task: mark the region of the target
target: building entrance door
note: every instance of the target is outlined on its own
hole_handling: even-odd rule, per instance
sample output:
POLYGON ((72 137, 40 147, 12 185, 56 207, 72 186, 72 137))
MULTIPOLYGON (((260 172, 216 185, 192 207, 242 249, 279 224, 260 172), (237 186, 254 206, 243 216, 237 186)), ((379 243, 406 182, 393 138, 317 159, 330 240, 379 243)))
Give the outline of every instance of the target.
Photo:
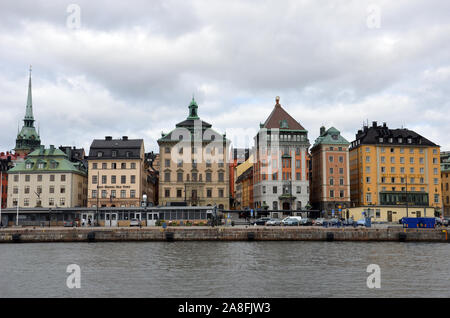
POLYGON ((283 210, 290 210, 290 203, 288 202, 284 202, 282 205, 283 210))
POLYGON ((118 221, 118 213, 105 213, 105 226, 108 227, 117 227, 118 221))
POLYGON ((158 213, 154 212, 150 212, 152 213, 147 213, 147 226, 155 226, 156 224, 157 219, 158 221, 158 213))
POLYGON ((388 222, 392 222, 392 211, 387 211, 387 220, 388 222))
POLYGON ((94 213, 92 212, 88 213, 82 213, 81 226, 94 226, 95 219, 94 218, 94 213))

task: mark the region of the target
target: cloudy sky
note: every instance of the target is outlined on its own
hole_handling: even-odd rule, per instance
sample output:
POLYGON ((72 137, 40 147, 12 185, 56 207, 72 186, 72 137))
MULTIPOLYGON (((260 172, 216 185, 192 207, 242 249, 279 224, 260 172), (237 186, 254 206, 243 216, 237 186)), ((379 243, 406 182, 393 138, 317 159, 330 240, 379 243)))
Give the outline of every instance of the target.
POLYGON ((0 151, 14 148, 18 124, 22 125, 25 110, 29 65, 32 64, 33 98, 34 115, 39 125, 42 143, 46 145, 74 145, 88 150, 91 140, 109 135, 116 137, 144 138, 146 151, 157 150, 157 139, 187 117, 188 106, 193 94, 198 102, 200 117, 229 138, 236 147, 253 146, 252 138, 273 109, 276 95, 280 96, 283 107, 308 130, 311 144, 317 138, 320 125, 335 126, 351 142, 365 120, 385 122, 392 128, 406 127, 415 131, 442 146, 441 150, 450 150, 450 42, 449 1, 382 0, 328 1, 324 0, 268 1, 199 0, 127 1, 47 1, 8 0, 0 2, 0 151))

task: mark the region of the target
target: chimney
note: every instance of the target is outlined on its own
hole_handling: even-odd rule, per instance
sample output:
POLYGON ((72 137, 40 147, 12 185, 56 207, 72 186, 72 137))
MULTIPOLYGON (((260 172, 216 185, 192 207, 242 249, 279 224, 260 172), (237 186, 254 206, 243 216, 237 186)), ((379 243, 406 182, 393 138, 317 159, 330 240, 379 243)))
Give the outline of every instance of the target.
POLYGON ((320 136, 323 136, 325 133, 325 128, 326 127, 322 126, 320 128, 320 136))
POLYGON ((377 128, 377 121, 373 121, 372 123, 372 127, 375 128, 377 128))
POLYGON ((123 136, 122 139, 123 141, 127 141, 128 140, 128 136, 123 136))
POLYGON ((383 122, 383 128, 387 128, 387 126, 386 122, 383 122))
POLYGON ((50 145, 50 149, 49 154, 52 155, 54 153, 55 149, 54 145, 50 145))
POLYGON ((105 136, 105 140, 107 141, 111 141, 112 140, 112 136, 105 136))

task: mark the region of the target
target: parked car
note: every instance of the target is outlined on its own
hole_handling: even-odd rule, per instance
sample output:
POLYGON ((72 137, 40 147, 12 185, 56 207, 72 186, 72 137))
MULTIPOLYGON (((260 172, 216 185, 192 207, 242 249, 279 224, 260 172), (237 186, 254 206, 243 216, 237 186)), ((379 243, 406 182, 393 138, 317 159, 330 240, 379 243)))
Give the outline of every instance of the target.
POLYGON ((450 220, 450 218, 443 218, 443 225, 445 226, 449 226, 450 220))
POLYGON ((76 221, 72 220, 68 220, 70 221, 64 221, 64 227, 76 227, 77 225, 76 221))
POLYGON ((135 226, 140 226, 140 224, 141 224, 139 219, 135 218, 132 218, 130 221, 130 227, 135 226))
POLYGON ((282 222, 280 219, 273 219, 275 218, 268 220, 265 225, 268 226, 277 226, 281 225, 281 221, 282 222))
POLYGON ((343 225, 346 226, 352 226, 354 224, 354 220, 350 218, 351 219, 347 219, 343 221, 343 225))
POLYGON ((356 226, 365 226, 366 222, 365 218, 362 218, 356 221, 356 226))
POLYGON ((296 226, 294 225, 298 226, 300 222, 300 220, 294 217, 288 217, 282 220, 282 225, 287 226, 296 226))
POLYGON ((313 224, 312 220, 309 218, 302 218, 299 223, 301 225, 305 226, 309 226, 313 224))
POLYGON ((314 225, 318 226, 322 226, 325 221, 325 219, 323 218, 318 218, 314 221, 314 225))
POLYGON ((269 217, 264 217, 254 220, 252 220, 251 223, 253 225, 265 225, 267 221, 271 220, 271 218, 269 217))

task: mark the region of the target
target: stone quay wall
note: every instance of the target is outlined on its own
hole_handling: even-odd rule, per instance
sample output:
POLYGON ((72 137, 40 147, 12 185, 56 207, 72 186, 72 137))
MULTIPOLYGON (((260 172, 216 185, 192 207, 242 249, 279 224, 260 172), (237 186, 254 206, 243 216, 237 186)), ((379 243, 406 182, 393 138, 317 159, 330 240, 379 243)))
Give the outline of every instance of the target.
POLYGON ((116 241, 120 242, 129 241, 367 241, 429 242, 449 242, 446 228, 426 229, 405 229, 400 227, 379 229, 369 228, 327 228, 305 227, 249 227, 245 228, 229 227, 206 227, 169 227, 165 229, 158 227, 128 228, 10 228, 0 229, 0 243, 62 242, 109 242, 116 241))

